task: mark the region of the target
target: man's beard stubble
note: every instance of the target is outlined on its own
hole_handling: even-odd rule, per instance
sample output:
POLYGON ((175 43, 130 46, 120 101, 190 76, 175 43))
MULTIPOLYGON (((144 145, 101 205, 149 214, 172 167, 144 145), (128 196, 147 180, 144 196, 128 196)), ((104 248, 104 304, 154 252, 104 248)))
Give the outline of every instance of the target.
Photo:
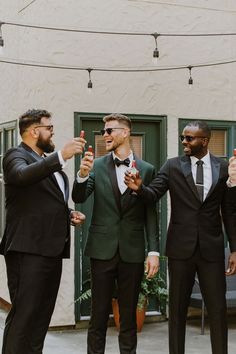
POLYGON ((54 151, 55 147, 55 146, 51 140, 50 139, 50 138, 46 140, 43 139, 41 135, 40 134, 36 145, 36 146, 46 153, 50 153, 54 151))

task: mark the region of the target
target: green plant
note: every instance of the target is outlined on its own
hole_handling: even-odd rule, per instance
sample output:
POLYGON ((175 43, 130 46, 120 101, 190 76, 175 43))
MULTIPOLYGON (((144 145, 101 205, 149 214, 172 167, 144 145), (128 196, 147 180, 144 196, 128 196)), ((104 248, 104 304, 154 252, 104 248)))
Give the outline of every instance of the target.
POLYGON ((161 310, 161 312, 165 312, 165 307, 167 300, 168 296, 168 292, 166 286, 166 282, 162 276, 160 270, 155 276, 151 278, 147 278, 145 273, 143 277, 141 284, 141 290, 140 290, 138 302, 137 307, 139 310, 143 309, 149 301, 151 297, 152 297, 157 300, 161 310))

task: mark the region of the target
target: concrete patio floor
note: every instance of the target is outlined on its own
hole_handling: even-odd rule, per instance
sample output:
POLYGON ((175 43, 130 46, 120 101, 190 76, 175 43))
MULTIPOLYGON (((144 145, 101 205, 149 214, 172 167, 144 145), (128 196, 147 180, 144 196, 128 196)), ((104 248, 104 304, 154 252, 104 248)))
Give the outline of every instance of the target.
MULTIPOLYGON (((46 338, 44 350, 44 354, 86 354, 86 329, 80 329, 78 330, 49 331, 46 338)), ((168 321, 163 322, 149 323, 144 325, 142 332, 138 334, 138 347, 137 354, 152 354, 157 353, 164 354, 168 354, 168 321)), ((192 319, 187 321, 186 344, 186 354, 211 354, 209 333, 209 329, 206 321, 205 335, 200 335, 200 319, 192 319)), ((106 354, 119 354, 117 336, 117 331, 115 327, 109 327, 107 337, 106 354)), ((236 354, 236 316, 230 314, 229 321, 229 354, 236 354)), ((0 347, 2 342, 2 335, 4 326, 5 312, 0 310, 0 347)))

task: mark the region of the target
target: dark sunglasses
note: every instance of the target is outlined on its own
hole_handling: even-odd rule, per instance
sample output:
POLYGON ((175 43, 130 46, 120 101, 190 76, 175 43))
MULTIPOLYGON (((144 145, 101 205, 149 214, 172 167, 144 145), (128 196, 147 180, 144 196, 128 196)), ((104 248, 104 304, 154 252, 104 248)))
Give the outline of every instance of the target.
POLYGON ((203 139, 207 137, 199 136, 195 136, 185 135, 187 136, 183 135, 180 135, 179 137, 181 142, 183 142, 185 139, 187 142, 191 142, 198 138, 203 138, 203 139))
POLYGON ((33 128, 38 128, 43 127, 50 131, 53 131, 54 126, 52 125, 38 125, 33 128))
POLYGON ((111 135, 112 131, 116 129, 126 129, 121 127, 117 127, 115 128, 111 128, 101 129, 100 131, 102 136, 106 133, 109 135, 111 135))

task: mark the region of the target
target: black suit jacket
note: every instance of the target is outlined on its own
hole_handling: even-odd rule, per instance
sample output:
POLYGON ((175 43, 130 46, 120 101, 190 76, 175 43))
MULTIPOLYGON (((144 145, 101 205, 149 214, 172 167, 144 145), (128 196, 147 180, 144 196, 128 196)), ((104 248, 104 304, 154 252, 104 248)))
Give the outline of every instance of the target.
POLYGON ((193 178, 191 170, 191 162, 190 157, 186 156, 178 157, 170 159, 165 163, 151 184, 147 187, 143 186, 140 195, 148 202, 159 199, 169 190, 171 202, 171 215, 167 235, 166 252, 166 256, 178 259, 186 259, 192 256, 198 241, 202 256, 209 261, 216 261, 224 258, 224 240, 222 228, 221 211, 223 215, 224 221, 229 234, 228 234, 231 251, 236 251, 236 229, 230 226, 233 220, 225 215, 227 211, 226 201, 227 197, 227 187, 226 183, 228 176, 227 163, 223 160, 212 155, 210 155, 212 171, 212 185, 203 203, 200 200, 193 178))
MULTIPOLYGON (((145 257, 145 239, 146 237, 148 251, 158 251, 158 231, 156 209, 155 203, 151 203, 147 206, 129 189, 121 196, 118 186, 113 158, 110 154, 103 157, 95 159, 93 171, 86 182, 82 183, 75 182, 73 187, 72 198, 76 203, 81 203, 85 201, 90 194, 94 193, 94 201, 92 218, 85 249, 85 255, 93 258, 107 260, 112 258, 118 250, 123 261, 132 263, 135 262, 143 262, 145 257)), ((148 163, 135 157, 138 169, 145 183, 150 183, 154 176, 154 167, 148 163)))
MULTIPOLYGON (((70 221, 69 217, 70 211, 53 173, 62 169, 56 152, 44 158, 36 154, 30 147, 22 142, 17 148, 13 148, 7 151, 3 160, 3 167, 5 186, 6 210, 6 225, 2 241, 0 245, 0 253, 5 254, 9 251, 15 251, 35 254, 53 257, 63 254, 64 257, 69 257, 70 240, 70 221)), ((69 193, 68 178, 63 174, 65 185, 67 200, 69 193)))

